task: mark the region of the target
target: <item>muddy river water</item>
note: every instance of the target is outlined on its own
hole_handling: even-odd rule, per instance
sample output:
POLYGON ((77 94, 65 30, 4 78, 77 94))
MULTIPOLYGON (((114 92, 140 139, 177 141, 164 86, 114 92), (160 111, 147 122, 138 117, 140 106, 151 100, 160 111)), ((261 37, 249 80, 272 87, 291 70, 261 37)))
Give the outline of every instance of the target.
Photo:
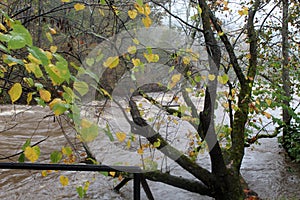
MULTIPOLYGON (((6 199, 10 200, 19 199, 79 199, 76 191, 76 187, 84 184, 87 180, 91 182, 86 199, 132 199, 132 185, 130 181, 118 194, 111 190, 119 181, 95 172, 53 172, 44 178, 40 171, 22 170, 0 170, 0 199, 6 199), (69 184, 63 187, 59 182, 59 175, 66 175, 69 179, 69 184)), ((300 199, 300 166, 290 162, 283 150, 279 146, 276 138, 260 140, 261 145, 255 145, 247 149, 242 166, 242 173, 249 184, 250 188, 257 192, 264 199, 300 199)), ((0 157, 2 162, 16 161, 18 156, 5 159, 4 158, 19 152, 26 139, 32 137, 32 144, 49 137, 38 146, 41 148, 41 155, 38 162, 49 162, 49 152, 60 149, 63 145, 68 145, 66 138, 57 122, 53 120, 53 117, 48 117, 49 111, 40 107, 10 106, 0 106, 0 157)), ((155 199, 211 199, 205 197, 162 184, 148 181, 155 199)), ((98 141, 91 143, 91 148, 107 155, 101 160, 105 164, 111 162, 117 157, 122 157, 126 160, 132 160, 131 154, 119 151, 109 154, 108 146, 104 147, 100 145, 105 143, 101 137, 98 141)), ((77 145, 72 131, 66 127, 65 132, 70 140, 77 145)), ((208 167, 208 156, 204 154, 198 159, 208 167)), ((182 171, 175 167, 172 170, 179 173, 182 171)), ((142 199, 146 199, 144 192, 142 190, 142 199)))

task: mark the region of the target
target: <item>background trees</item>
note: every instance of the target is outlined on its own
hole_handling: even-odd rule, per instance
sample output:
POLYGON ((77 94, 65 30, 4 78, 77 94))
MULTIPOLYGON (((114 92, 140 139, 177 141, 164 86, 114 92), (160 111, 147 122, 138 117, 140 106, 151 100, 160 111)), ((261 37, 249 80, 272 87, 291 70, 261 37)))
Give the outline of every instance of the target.
MULTIPOLYGON (((299 120, 296 110, 299 104, 293 104, 299 90, 299 71, 297 62, 299 49, 297 34, 298 18, 296 12, 298 3, 294 2, 288 7, 288 2, 264 1, 247 1, 238 3, 225 1, 200 1, 179 1, 187 6, 187 10, 184 14, 178 13, 178 2, 166 1, 91 1, 87 2, 57 1, 4 1, 1 5, 4 11, 0 37, 2 58, 1 73, 2 102, 32 103, 33 98, 38 105, 48 105, 55 115, 61 115, 67 111, 81 140, 84 144, 93 140, 100 130, 95 122, 88 121, 80 115, 80 105, 75 104, 74 99, 82 103, 86 95, 115 102, 135 137, 124 131, 113 134, 107 124, 106 133, 110 138, 117 138, 121 143, 125 140, 133 142, 126 145, 136 148, 142 159, 142 166, 147 169, 144 157, 146 149, 150 151, 159 150, 196 178, 181 177, 166 170, 158 170, 154 159, 151 160, 151 170, 145 174, 146 179, 162 182, 194 192, 220 199, 242 199, 246 195, 244 191, 247 187, 240 174, 240 170, 245 148, 263 137, 271 137, 277 134, 280 127, 284 129, 284 135, 295 135, 298 131, 288 131, 292 121, 298 127, 299 120), (190 132, 188 149, 181 152, 172 144, 169 131, 162 131, 168 123, 175 127, 172 131, 176 130, 176 125, 185 123, 190 125, 185 131, 190 132), (171 45, 170 38, 175 31, 165 32, 161 30, 148 31, 152 24, 166 24, 167 20, 170 30, 178 30, 182 33, 173 38, 184 37, 184 32, 190 39, 182 46, 159 46, 155 43, 153 34, 160 33, 156 36, 160 42, 164 40, 171 45), (211 170, 205 169, 197 160, 198 153, 206 144, 211 160, 211 170), (271 119, 279 125, 274 134, 260 134, 262 129, 266 129, 266 120, 271 119), (216 124, 215 114, 216 106, 221 106, 227 114, 227 120, 220 124, 216 124), (283 107, 283 116, 282 120, 277 116, 271 116, 269 109, 276 109, 283 107), (169 68, 164 72, 160 67, 147 71, 151 67, 162 63, 169 68), (153 82, 142 82, 150 73, 154 73, 153 82), (282 10, 282 20, 275 12, 282 10), (118 91, 119 82, 125 85, 118 91), (202 98, 203 106, 196 105, 202 98), (130 84, 126 86, 124 80, 128 80, 130 84), (194 48, 199 43, 202 47, 194 48), (145 27, 144 32, 138 28, 145 27), (122 94, 124 88, 129 90, 122 94), (149 117, 155 111, 156 115, 149 117), (95 93, 88 92, 95 89, 95 93), (159 94, 162 100, 158 101, 159 94)), ((285 145, 290 147, 295 143, 283 136, 285 145)), ((30 149, 33 155, 38 150, 30 149)))

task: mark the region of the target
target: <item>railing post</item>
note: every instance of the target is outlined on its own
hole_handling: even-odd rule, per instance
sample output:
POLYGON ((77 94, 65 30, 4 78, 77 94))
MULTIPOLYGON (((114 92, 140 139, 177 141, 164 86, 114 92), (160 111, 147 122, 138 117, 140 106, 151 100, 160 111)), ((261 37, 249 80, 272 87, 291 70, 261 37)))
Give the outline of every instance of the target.
POLYGON ((141 174, 139 173, 134 173, 134 182, 133 180, 134 188, 133 186, 134 192, 134 200, 140 200, 140 192, 141 194, 140 190, 141 178, 141 174))

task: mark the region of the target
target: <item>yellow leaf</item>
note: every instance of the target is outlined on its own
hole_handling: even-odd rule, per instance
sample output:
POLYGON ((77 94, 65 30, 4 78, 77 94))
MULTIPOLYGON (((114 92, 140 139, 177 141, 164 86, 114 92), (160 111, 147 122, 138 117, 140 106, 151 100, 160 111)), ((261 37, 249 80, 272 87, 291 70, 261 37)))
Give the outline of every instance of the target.
POLYGON ((173 83, 177 83, 181 78, 181 74, 176 74, 174 75, 173 75, 171 79, 173 83))
POLYGON ((38 160, 39 156, 39 150, 38 146, 33 147, 27 146, 24 151, 24 154, 26 158, 32 162, 36 162, 34 161, 38 160))
POLYGON ((183 62, 186 66, 187 65, 190 63, 190 58, 186 56, 184 57, 183 58, 183 62))
POLYGON ((54 42, 53 41, 53 40, 52 36, 50 32, 48 32, 47 31, 46 36, 50 43, 54 42))
POLYGON ((153 21, 149 18, 151 17, 146 16, 148 17, 143 18, 142 21, 145 27, 148 28, 151 26, 152 22, 153 21))
POLYGON ((119 142, 123 142, 126 138, 126 133, 122 132, 118 132, 117 131, 116 136, 119 141, 119 142))
POLYGON ((61 175, 59 179, 60 182, 62 186, 67 186, 69 184, 69 180, 68 177, 61 175))
POLYGON ((211 74, 209 74, 208 77, 209 80, 212 81, 215 79, 215 75, 211 74))
POLYGON ((57 34, 56 30, 50 27, 49 26, 49 30, 52 35, 53 35, 57 34))
POLYGON ((5 26, 1 23, 0 24, 0 30, 5 31, 3 32, 7 32, 7 30, 5 26))
POLYGON ((69 0, 61 0, 61 2, 66 2, 66 3, 71 1, 69 0))
POLYGON ((46 177, 48 174, 47 170, 43 170, 41 173, 43 177, 46 177))
POLYGON ((77 11, 83 10, 85 7, 85 5, 80 3, 76 3, 74 6, 74 9, 77 11))
POLYGON ((149 54, 144 53, 144 57, 146 58, 149 63, 152 62, 158 62, 159 60, 159 55, 157 54, 151 54, 153 53, 149 54))
POLYGON ((134 6, 135 8, 140 14, 144 14, 144 7, 140 6, 139 4, 135 4, 134 6))
POLYGON ((36 64, 41 64, 41 60, 40 60, 36 58, 30 53, 28 56, 28 59, 32 62, 36 64))
POLYGON ((265 99, 265 101, 269 107, 271 105, 272 101, 271 99, 265 99))
POLYGON ((105 16, 105 14, 103 10, 101 9, 99 9, 99 13, 103 16, 105 16))
POLYGON ((138 59, 132 59, 132 62, 135 67, 138 66, 142 65, 141 64, 141 63, 140 59, 136 58, 138 59))
POLYGON ((57 46, 51 46, 50 49, 51 52, 54 53, 57 51, 57 46))
POLYGON ((238 14, 242 16, 244 15, 248 15, 248 8, 244 6, 242 9, 243 10, 238 10, 238 14))
POLYGON ((147 17, 151 12, 151 10, 149 4, 146 4, 144 9, 145 13, 144 13, 147 17))
POLYGON ((131 47, 128 47, 127 51, 129 52, 127 53, 134 54, 135 54, 137 50, 136 46, 130 46, 131 47))
POLYGON ((110 171, 109 173, 113 178, 115 176, 116 172, 110 171))
POLYGON ((67 103, 59 98, 56 98, 52 100, 49 104, 50 109, 53 111, 56 116, 63 114, 67 109, 64 105, 67 103))
POLYGON ((21 96, 22 92, 22 87, 20 83, 15 83, 8 92, 9 95, 11 99, 12 103, 13 103, 18 100, 21 96))
POLYGON ((132 41, 137 45, 139 45, 140 42, 139 41, 137 38, 132 39, 132 41))
POLYGON ((133 9, 134 10, 130 10, 128 11, 128 15, 131 19, 135 19, 137 15, 137 10, 133 9))
POLYGON ((31 92, 27 94, 27 105, 29 105, 32 99, 32 97, 33 93, 31 92))
POLYGON ((137 151, 138 154, 142 155, 144 153, 142 148, 139 148, 137 151))
POLYGON ((111 69, 116 67, 119 63, 119 57, 117 56, 113 57, 110 57, 103 63, 104 67, 107 67, 111 69))
POLYGON ((50 109, 54 109, 53 108, 55 104, 63 102, 60 98, 56 98, 52 100, 49 104, 50 109))
POLYGON ((131 140, 128 140, 127 143, 126 147, 129 148, 131 147, 131 140))
POLYGON ((223 36, 224 34, 224 32, 218 32, 219 37, 220 36, 223 36))
POLYGON ((45 101, 45 102, 49 102, 51 99, 51 93, 49 91, 42 89, 40 90, 39 91, 39 92, 41 99, 45 101))
POLYGON ((218 79, 219 83, 224 84, 222 85, 226 84, 229 79, 228 75, 226 74, 222 75, 224 76, 218 76, 218 79))
POLYGON ((267 113, 268 112, 263 112, 263 115, 267 117, 269 120, 271 118, 271 114, 267 113))

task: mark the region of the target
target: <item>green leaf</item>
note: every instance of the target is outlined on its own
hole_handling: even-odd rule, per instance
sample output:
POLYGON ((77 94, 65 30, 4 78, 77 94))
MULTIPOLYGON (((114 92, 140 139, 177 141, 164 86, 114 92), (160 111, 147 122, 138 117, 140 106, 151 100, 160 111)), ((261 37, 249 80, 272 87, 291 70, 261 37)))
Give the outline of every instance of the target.
POLYGON ((73 86, 76 91, 78 91, 81 96, 84 96, 89 90, 88 84, 85 82, 81 81, 77 81, 75 82, 74 82, 73 86))
POLYGON ((111 142, 114 141, 114 138, 111 131, 109 126, 107 122, 106 127, 106 129, 104 129, 105 134, 108 136, 111 142))
POLYGON ((94 140, 98 135, 99 134, 98 129, 98 125, 89 121, 85 119, 82 119, 81 124, 81 128, 80 133, 81 139, 85 142, 90 142, 94 140))
POLYGON ((86 60, 86 64, 90 67, 94 65, 95 61, 95 59, 93 58, 87 58, 86 60))
POLYGON ((29 139, 28 138, 22 147, 23 152, 26 148, 26 147, 30 146, 31 140, 29 139))
POLYGON ((15 58, 10 55, 5 55, 3 56, 3 60, 7 65, 8 63, 8 65, 12 63, 16 63, 22 65, 24 65, 24 62, 20 59, 15 58))
POLYGON ((82 186, 78 186, 76 189, 77 193, 81 199, 82 198, 84 197, 84 191, 82 186))
POLYGON ((143 0, 136 0, 136 1, 139 6, 143 6, 143 0))
MULTIPOLYGON (((1 50, 7 53, 11 53, 10 52, 4 45, 0 44, 0 50, 1 50)), ((0 36, 1 38, 1 34, 0 36)), ((1 39, 0 38, 0 40, 1 40, 1 39)))
POLYGON ((57 60, 56 65, 50 64, 47 66, 45 66, 45 69, 52 81, 53 85, 61 85, 65 80, 68 84, 71 77, 71 75, 68 67, 68 63, 63 57, 58 54, 53 54, 57 60))
POLYGON ((20 155, 18 159, 18 162, 23 163, 25 162, 25 154, 23 153, 21 154, 20 155))
POLYGON ((49 65, 49 60, 44 52, 43 51, 42 52, 40 48, 33 46, 31 47, 29 47, 27 48, 30 53, 36 58, 41 61, 41 63, 45 66, 49 65))
POLYGON ((61 77, 68 83, 69 83, 69 80, 71 76, 68 66, 68 62, 61 56, 60 55, 55 53, 54 55, 53 53, 54 57, 59 61, 56 64, 56 65, 60 72, 61 77))
POLYGON ((58 163, 62 158, 62 153, 58 151, 55 151, 51 153, 50 158, 51 162, 54 163, 58 163))
POLYGON ((23 25, 19 24, 13 24, 12 28, 14 29, 10 32, 10 37, 9 41, 7 41, 9 50, 10 49, 19 49, 25 47, 26 45, 31 46, 32 46, 32 38, 29 32, 23 25))

